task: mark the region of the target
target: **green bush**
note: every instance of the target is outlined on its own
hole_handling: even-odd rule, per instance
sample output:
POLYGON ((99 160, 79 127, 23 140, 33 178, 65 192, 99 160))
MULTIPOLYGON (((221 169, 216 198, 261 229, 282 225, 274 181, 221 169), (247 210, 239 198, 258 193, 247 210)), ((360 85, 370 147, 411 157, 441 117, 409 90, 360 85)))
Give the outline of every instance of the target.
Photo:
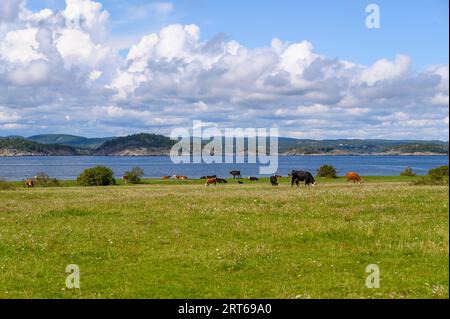
POLYGON ((114 185, 116 184, 113 171, 109 167, 97 166, 96 167, 90 168, 85 170, 78 176, 77 181, 78 184, 84 186, 101 186, 114 185))
POLYGON ((420 185, 449 185, 449 167, 447 166, 442 166, 429 170, 428 175, 421 177, 417 182, 416 180, 415 184, 420 185))
POLYGON ((447 165, 439 167, 429 170, 428 175, 439 179, 439 178, 448 177, 449 175, 449 166, 447 165))
POLYGON ((322 165, 317 171, 317 175, 318 177, 335 178, 337 177, 337 173, 335 168, 331 165, 322 165))
POLYGON ((143 169, 138 167, 135 167, 130 171, 125 172, 124 177, 126 177, 126 181, 129 183, 133 184, 137 184, 141 182, 141 179, 144 175, 144 171, 143 169))
POLYGON ((36 176, 34 180, 34 185, 40 187, 56 187, 61 186, 60 182, 55 178, 53 178, 49 176, 45 173, 43 172, 39 172, 36 176))
POLYGON ((406 176, 411 177, 416 176, 416 174, 412 169, 411 167, 406 167, 400 174, 400 176, 406 176))

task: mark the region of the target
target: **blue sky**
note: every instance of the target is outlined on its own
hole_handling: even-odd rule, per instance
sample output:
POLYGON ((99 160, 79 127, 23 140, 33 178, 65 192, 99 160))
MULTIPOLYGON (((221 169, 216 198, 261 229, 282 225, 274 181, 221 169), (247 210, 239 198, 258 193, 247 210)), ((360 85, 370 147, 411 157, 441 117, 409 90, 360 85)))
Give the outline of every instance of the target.
MULTIPOLYGON (((449 2, 445 0, 399 0, 367 1, 355 0, 341 1, 319 0, 311 1, 289 0, 230 0, 224 1, 202 0, 173 0, 173 10, 169 15, 162 17, 153 16, 134 20, 131 14, 127 16, 127 7, 144 7, 161 1, 139 0, 102 0, 103 7, 111 14, 112 36, 130 35, 130 32, 140 35, 155 31, 167 23, 196 24, 202 29, 202 39, 210 39, 221 32, 249 47, 259 47, 268 45, 272 38, 279 38, 285 41, 297 42, 305 39, 312 42, 316 50, 325 54, 331 58, 338 58, 369 65, 381 57, 392 58, 399 53, 407 54, 411 57, 416 68, 422 69, 431 64, 448 64, 449 54, 448 11, 449 2), (365 7, 372 2, 378 4, 381 12, 381 29, 366 29, 364 22, 366 17, 365 7), (119 23, 126 19, 131 23, 119 23)), ((29 6, 34 9, 50 8, 61 9, 65 6, 64 0, 28 0, 29 6)))
POLYGON ((194 119, 221 128, 278 127, 282 136, 317 139, 334 138, 436 139, 448 140, 449 126, 449 67, 448 0, 418 0, 372 1, 350 0, 335 1, 263 0, 158 0, 0 0, 0 136, 62 133, 96 137, 151 132, 169 135, 175 127, 191 128, 194 119), (379 6, 381 17, 379 30, 366 28, 366 6, 373 2, 379 6))

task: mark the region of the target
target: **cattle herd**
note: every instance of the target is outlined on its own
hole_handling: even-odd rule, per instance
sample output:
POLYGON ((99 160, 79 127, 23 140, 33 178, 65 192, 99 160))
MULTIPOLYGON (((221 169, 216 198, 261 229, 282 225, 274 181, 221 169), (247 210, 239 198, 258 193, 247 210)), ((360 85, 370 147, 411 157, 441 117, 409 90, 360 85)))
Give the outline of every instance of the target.
MULTIPOLYGON (((314 177, 311 173, 307 171, 294 170, 287 176, 291 178, 291 187, 295 185, 299 188, 300 182, 304 182, 305 186, 316 186, 317 183, 314 177)), ((219 178, 215 175, 207 175, 200 178, 206 180, 205 186, 216 185, 222 183, 227 183, 227 179, 219 178)), ((354 183, 362 183, 362 178, 358 173, 354 172, 348 172, 346 175, 346 181, 354 183)), ((269 180, 272 186, 278 186, 278 179, 283 177, 275 174, 269 178, 269 180)), ((166 180, 172 178, 179 180, 184 180, 189 179, 185 176, 174 175, 172 176, 164 176, 161 178, 166 180)), ((228 173, 234 178, 242 179, 241 171, 237 170, 233 170, 228 173)), ((246 179, 251 182, 260 180, 256 177, 250 176, 246 179)), ((244 182, 239 179, 238 184, 244 184, 244 182)))

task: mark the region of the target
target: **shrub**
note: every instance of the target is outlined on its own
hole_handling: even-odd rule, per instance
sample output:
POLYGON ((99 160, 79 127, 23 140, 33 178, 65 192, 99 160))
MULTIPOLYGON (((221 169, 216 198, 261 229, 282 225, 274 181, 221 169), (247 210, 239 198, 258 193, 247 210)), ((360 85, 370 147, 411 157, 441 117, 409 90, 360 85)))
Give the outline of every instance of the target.
POLYGON ((447 165, 439 167, 429 170, 428 175, 435 178, 439 178, 448 177, 449 175, 449 166, 447 165))
POLYGON ((144 175, 144 171, 143 169, 138 167, 135 167, 130 171, 125 172, 124 176, 126 176, 127 180, 127 182, 133 184, 137 184, 141 182, 141 179, 144 175))
POLYGON ((417 185, 449 185, 449 167, 447 166, 442 166, 429 170, 428 175, 422 177, 417 181, 414 183, 417 185))
POLYGON ((100 186, 115 185, 114 173, 110 168, 101 166, 97 166, 95 167, 86 169, 79 175, 77 179, 77 183, 83 186, 100 186))
POLYGON ((406 176, 411 177, 416 176, 416 175, 415 171, 414 173, 411 167, 406 167, 400 174, 400 176, 406 176))
POLYGON ((318 177, 335 178, 337 177, 337 173, 335 168, 331 165, 322 165, 317 171, 317 175, 318 177))
POLYGON ((34 185, 39 187, 56 187, 61 186, 59 181, 55 178, 53 178, 49 176, 45 173, 43 172, 39 172, 36 176, 34 180, 34 185))

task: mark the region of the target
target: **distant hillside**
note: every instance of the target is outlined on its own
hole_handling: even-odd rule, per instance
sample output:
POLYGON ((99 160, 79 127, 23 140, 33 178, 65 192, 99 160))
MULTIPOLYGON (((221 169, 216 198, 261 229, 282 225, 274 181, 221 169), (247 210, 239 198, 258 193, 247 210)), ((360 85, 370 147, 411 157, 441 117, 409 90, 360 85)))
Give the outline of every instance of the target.
POLYGON ((161 135, 141 133, 124 137, 119 137, 106 142, 95 150, 92 154, 97 155, 106 155, 129 156, 152 155, 165 155, 169 154, 171 148, 176 142, 169 139, 171 138, 161 135))
POLYGON ((406 153, 437 153, 448 154, 449 152, 449 145, 447 144, 429 144, 411 143, 407 143, 409 144, 405 144, 386 148, 385 151, 386 152, 403 154, 406 153))
POLYGON ((59 156, 82 155, 79 151, 72 147, 64 145, 48 145, 26 140, 26 139, 18 137, 10 137, 6 138, 0 137, 0 156, 59 156))
POLYGON ((281 138, 279 142, 279 150, 280 154, 298 155, 303 154, 377 154, 400 153, 425 153, 448 154, 449 146, 448 142, 436 141, 422 141, 400 140, 361 140, 357 139, 319 140, 299 140, 287 138, 281 138))
MULTIPOLYGON (((159 155, 168 155, 171 148, 176 142, 163 135, 141 133, 123 137, 94 139, 62 134, 40 135, 33 136, 28 139, 17 137, 0 138, 0 156, 63 155, 134 156, 159 155)), ((340 139, 336 140, 314 140, 286 138, 279 138, 279 155, 366 155, 370 154, 377 155, 423 155, 432 154, 449 155, 449 143, 440 141, 383 140, 340 139)), ((209 141, 203 140, 201 145, 205 145, 209 141)))
POLYGON ((102 145, 105 142, 114 139, 114 137, 98 138, 89 138, 78 136, 69 135, 61 134, 46 134, 40 135, 31 136, 27 138, 28 140, 44 144, 54 144, 67 145, 76 148, 91 149, 95 149, 102 145))

